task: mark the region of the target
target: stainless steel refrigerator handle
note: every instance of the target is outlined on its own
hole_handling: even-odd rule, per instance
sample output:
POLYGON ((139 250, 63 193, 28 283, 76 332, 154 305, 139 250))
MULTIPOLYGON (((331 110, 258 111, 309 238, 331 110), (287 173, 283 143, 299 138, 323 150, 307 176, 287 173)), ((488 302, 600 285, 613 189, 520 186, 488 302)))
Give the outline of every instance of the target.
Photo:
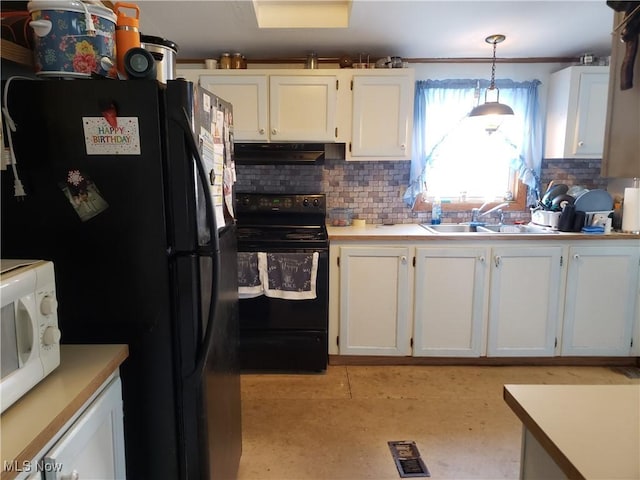
MULTIPOLYGON (((219 297, 218 288, 220 284, 220 246, 213 206, 210 195, 204 195, 207 222, 211 232, 212 248, 208 253, 211 257, 213 261, 213 266, 211 292, 211 298, 209 308, 209 313, 204 336, 202 341, 197 350, 194 371, 187 375, 187 378, 197 378, 202 374, 209 354, 209 346, 211 342, 215 312, 219 297)), ((209 182, 191 127, 188 114, 184 108, 182 110, 183 116, 173 119, 183 130, 196 167, 199 179, 207 193, 209 182)))

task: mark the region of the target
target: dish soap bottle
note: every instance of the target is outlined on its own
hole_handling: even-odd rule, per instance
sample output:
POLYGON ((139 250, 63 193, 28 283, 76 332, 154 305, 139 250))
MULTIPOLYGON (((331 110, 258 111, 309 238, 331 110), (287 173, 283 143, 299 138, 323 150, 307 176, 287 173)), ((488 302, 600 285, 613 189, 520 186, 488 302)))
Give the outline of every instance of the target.
POLYGON ((431 224, 440 224, 441 222, 442 210, 441 201, 439 197, 435 197, 432 206, 431 224))

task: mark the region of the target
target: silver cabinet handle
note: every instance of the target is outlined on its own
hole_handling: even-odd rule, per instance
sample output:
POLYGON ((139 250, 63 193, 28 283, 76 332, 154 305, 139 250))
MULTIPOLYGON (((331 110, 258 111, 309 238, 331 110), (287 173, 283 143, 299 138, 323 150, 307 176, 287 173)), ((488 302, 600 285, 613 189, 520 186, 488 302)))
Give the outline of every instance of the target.
POLYGON ((574 254, 574 258, 575 260, 579 260, 580 259, 580 255, 578 254, 574 254))
POLYGON ((495 256, 494 259, 494 261, 496 268, 499 267, 501 259, 501 257, 499 256, 495 256))
POLYGON ((262 135, 266 134, 265 133, 265 129, 264 128, 260 128, 259 130, 259 134, 262 135))
POLYGON ((481 263, 485 263, 485 257, 483 256, 479 256, 478 259, 479 262, 481 263))
POLYGON ((404 151, 406 147, 406 146, 405 144, 401 144, 400 147, 400 149, 404 151))
POLYGON ((584 141, 579 141, 578 144, 579 148, 580 147, 584 146, 584 141))
POLYGON ((407 257, 405 256, 401 256, 401 263, 404 264, 402 265, 407 264, 407 257))
POLYGON ((275 128, 271 130, 271 134, 274 135, 278 134, 277 133, 277 128, 276 130, 275 128))

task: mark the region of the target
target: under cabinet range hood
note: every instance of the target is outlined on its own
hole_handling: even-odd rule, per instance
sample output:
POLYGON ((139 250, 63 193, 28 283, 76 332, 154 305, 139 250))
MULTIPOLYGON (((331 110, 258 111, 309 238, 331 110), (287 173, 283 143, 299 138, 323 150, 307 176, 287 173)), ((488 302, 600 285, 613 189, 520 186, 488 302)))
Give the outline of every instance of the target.
MULTIPOLYGON (((338 159, 340 156, 339 152, 336 156, 336 144, 312 143, 234 143, 235 162, 238 164, 309 164, 320 163, 326 158, 338 159)), ((344 158, 344 152, 341 157, 344 158)))

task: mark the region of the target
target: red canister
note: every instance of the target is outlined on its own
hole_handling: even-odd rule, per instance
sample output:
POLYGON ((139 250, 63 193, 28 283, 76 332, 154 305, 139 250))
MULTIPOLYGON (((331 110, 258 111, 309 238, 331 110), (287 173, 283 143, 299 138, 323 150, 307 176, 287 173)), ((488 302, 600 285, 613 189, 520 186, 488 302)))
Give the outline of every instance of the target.
POLYGON ((116 47, 117 69, 120 74, 126 77, 124 62, 125 55, 130 48, 140 47, 139 16, 140 11, 137 5, 128 3, 118 2, 114 6, 114 11, 117 15, 116 30, 116 47), (129 9, 135 11, 135 17, 127 16, 121 9, 129 9))

